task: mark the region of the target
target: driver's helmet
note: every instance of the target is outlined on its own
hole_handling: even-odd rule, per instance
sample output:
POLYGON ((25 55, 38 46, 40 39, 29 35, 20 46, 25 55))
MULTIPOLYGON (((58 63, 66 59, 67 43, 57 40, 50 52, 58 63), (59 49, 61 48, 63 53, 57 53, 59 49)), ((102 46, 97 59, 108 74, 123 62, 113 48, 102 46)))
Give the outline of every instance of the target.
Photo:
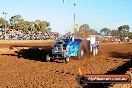
POLYGON ((71 41, 72 37, 73 36, 68 36, 67 38, 66 36, 66 41, 71 41))

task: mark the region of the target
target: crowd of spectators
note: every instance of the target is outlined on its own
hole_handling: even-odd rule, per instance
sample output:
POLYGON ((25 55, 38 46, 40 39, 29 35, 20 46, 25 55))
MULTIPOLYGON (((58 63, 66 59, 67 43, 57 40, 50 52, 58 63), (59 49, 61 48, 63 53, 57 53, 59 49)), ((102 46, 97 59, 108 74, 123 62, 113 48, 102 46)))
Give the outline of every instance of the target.
POLYGON ((50 37, 48 33, 39 31, 35 30, 37 31, 22 30, 8 29, 7 29, 5 34, 5 29, 0 29, 0 40, 5 40, 3 39, 10 40, 45 40, 50 39, 50 37), (6 33, 6 37, 5 35, 6 33))

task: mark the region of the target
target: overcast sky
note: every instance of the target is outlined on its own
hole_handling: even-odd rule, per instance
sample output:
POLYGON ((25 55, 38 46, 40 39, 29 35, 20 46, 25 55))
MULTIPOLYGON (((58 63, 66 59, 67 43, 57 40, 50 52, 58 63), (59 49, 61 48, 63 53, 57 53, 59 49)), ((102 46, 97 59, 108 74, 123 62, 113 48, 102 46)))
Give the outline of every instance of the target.
POLYGON ((20 14, 25 20, 34 21, 37 19, 46 21, 50 22, 52 30, 63 34, 66 33, 66 30, 71 31, 73 30, 74 18, 74 13, 76 13, 76 23, 80 25, 83 24, 89 24, 90 27, 98 31, 103 28, 106 27, 112 29, 116 29, 120 26, 126 24, 130 25, 131 29, 129 30, 132 31, 132 0, 76 0, 77 2, 76 8, 73 7, 73 0, 65 0, 65 2, 63 5, 63 0, 0 0, 0 17, 4 17, 4 15, 2 13, 3 11, 8 13, 7 18, 8 20, 11 16, 20 14))

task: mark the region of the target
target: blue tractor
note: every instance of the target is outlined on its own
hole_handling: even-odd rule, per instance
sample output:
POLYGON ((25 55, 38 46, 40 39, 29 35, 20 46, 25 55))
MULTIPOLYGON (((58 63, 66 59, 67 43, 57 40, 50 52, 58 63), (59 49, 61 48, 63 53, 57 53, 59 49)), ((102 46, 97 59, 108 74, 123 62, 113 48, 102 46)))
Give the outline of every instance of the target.
POLYGON ((60 59, 58 58, 63 59, 64 59, 66 63, 69 62, 71 56, 72 57, 77 57, 77 59, 83 59, 84 57, 84 48, 82 43, 83 41, 83 39, 74 39, 72 36, 71 38, 69 37, 65 39, 62 39, 56 40, 56 43, 51 51, 51 53, 46 55, 46 61, 50 62, 52 58, 53 59, 60 59))

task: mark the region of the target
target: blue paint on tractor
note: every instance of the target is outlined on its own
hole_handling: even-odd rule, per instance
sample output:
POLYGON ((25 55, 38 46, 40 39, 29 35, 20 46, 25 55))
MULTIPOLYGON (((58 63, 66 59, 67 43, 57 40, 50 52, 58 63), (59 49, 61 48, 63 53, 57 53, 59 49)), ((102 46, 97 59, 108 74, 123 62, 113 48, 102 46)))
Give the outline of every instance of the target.
POLYGON ((82 41, 81 39, 74 39, 74 41, 65 40, 67 41, 65 42, 67 46, 67 50, 69 58, 71 56, 77 56, 78 54, 78 50, 80 45, 82 41))

